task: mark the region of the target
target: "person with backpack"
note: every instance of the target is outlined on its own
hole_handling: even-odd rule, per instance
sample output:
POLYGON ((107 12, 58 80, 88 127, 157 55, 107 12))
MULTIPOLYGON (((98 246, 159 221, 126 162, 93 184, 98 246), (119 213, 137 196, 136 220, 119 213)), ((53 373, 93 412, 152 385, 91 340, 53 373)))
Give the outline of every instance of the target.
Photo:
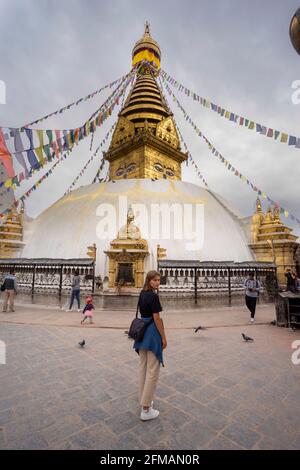
POLYGON ((17 294, 17 284, 14 270, 12 269, 11 269, 9 274, 5 277, 3 284, 0 289, 4 291, 4 295, 3 312, 6 313, 7 311, 7 307, 9 312, 14 312, 14 299, 17 294))
POLYGON ((138 301, 138 307, 140 311, 141 318, 144 322, 146 327, 143 337, 140 341, 135 341, 133 347, 139 355, 140 360, 139 371, 139 398, 141 406, 141 420, 145 421, 154 419, 158 417, 159 411, 153 408, 153 399, 157 383, 159 378, 160 364, 164 365, 163 362, 163 351, 167 346, 167 342, 163 323, 160 317, 160 313, 162 309, 157 291, 160 284, 160 274, 156 271, 149 271, 146 276, 146 279, 138 301))
POLYGON ((245 297, 246 305, 249 310, 251 314, 250 320, 253 324, 255 315, 257 299, 261 288, 261 284, 258 280, 254 279, 254 272, 250 272, 249 277, 245 282, 244 287, 245 285, 245 297))

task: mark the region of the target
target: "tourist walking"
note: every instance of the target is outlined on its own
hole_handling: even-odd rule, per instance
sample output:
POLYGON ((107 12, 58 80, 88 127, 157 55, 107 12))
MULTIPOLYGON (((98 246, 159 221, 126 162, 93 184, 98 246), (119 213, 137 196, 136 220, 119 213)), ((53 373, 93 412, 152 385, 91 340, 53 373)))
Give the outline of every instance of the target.
POLYGON ((254 278, 254 272, 249 273, 249 277, 245 282, 244 287, 245 285, 245 297, 246 305, 249 310, 251 315, 250 320, 252 324, 254 321, 256 308, 257 298, 258 298, 261 287, 261 285, 259 281, 254 278))
POLYGON ((93 300, 92 296, 87 296, 86 300, 86 304, 84 308, 82 313, 84 316, 83 321, 82 319, 81 324, 83 324, 86 319, 89 318, 91 325, 93 322, 93 314, 92 310, 94 310, 93 300))
POLYGON ((71 311, 72 309, 73 303, 75 299, 76 298, 78 306, 78 312, 80 312, 80 281, 79 270, 75 270, 75 271, 72 278, 72 289, 71 294, 70 305, 68 310, 71 311))
POLYGON ((144 286, 139 296, 138 307, 140 315, 146 326, 146 329, 142 340, 134 343, 133 347, 139 355, 140 362, 139 369, 139 400, 142 408, 140 418, 144 421, 153 419, 158 417, 159 411, 153 408, 153 399, 159 377, 160 365, 163 365, 163 351, 167 346, 167 342, 163 323, 159 313, 163 310, 157 292, 160 284, 160 274, 156 271, 148 271, 144 286))
POLYGON ((15 297, 17 294, 17 283, 14 270, 12 269, 11 269, 9 274, 4 278, 4 281, 0 289, 4 291, 4 295, 3 312, 7 312, 7 307, 9 312, 14 312, 14 301, 15 297))

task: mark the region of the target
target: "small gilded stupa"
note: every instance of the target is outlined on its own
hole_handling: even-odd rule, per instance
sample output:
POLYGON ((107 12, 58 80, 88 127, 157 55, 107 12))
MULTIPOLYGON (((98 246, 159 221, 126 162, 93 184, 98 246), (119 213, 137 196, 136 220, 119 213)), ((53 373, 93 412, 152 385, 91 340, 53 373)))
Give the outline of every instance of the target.
POLYGON ((273 211, 270 206, 265 215, 263 212, 261 202, 257 197, 256 206, 256 211, 252 218, 252 231, 251 229, 252 239, 249 246, 255 254, 257 261, 273 261, 277 266, 278 280, 280 284, 285 284, 285 278, 284 274, 287 267, 296 270, 296 253, 299 246, 296 235, 292 234, 292 229, 283 224, 280 218, 280 210, 276 206, 273 211))

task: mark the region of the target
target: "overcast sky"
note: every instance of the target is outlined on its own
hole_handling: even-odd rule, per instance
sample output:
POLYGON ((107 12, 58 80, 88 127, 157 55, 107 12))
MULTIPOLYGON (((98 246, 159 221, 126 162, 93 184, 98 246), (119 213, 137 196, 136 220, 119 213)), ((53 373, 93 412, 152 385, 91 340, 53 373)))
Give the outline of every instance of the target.
MULTIPOLYGON (((292 103, 292 82, 300 79, 300 58, 292 47, 289 38, 289 22, 300 4, 300 0, 187 0, 183 1, 107 0, 0 0, 0 79, 5 81, 7 89, 6 104, 0 104, 0 126, 19 127, 92 92, 128 72, 131 66, 131 52, 135 42, 142 36, 146 19, 150 22, 151 34, 160 45, 162 52, 162 67, 179 81, 197 93, 230 110, 260 123, 296 136, 300 136, 300 106, 292 103)), ((300 150, 273 141, 223 119, 176 91, 178 97, 195 122, 225 158, 262 190, 300 218, 299 198, 300 194, 300 150)), ((180 111, 170 102, 180 128, 194 158, 212 190, 224 197, 246 217, 253 212, 256 195, 249 187, 226 169, 220 161, 210 153, 205 144, 182 118, 180 111)), ((89 142, 83 142, 53 173, 26 202, 27 213, 34 217, 62 196, 90 157, 89 142)), ((108 95, 103 93, 93 99, 43 123, 38 127, 63 129, 80 126, 108 95)), ((99 160, 94 160, 76 186, 90 184, 99 166, 99 160)), ((192 166, 183 167, 183 179, 200 184, 192 166)), ((113 120, 97 131, 94 143, 100 142, 111 125, 113 120)), ((35 182, 31 178, 16 195, 21 194, 35 182)), ((35 178, 41 177, 47 169, 42 169, 35 178)))

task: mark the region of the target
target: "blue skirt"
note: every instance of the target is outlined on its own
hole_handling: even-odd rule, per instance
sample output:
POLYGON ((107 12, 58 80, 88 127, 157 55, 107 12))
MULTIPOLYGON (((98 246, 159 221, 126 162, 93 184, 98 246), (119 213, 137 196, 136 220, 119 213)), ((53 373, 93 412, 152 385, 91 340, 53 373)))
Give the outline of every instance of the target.
MULTIPOLYGON (((160 334, 154 322, 154 320, 147 328, 142 341, 135 341, 133 347, 139 354, 139 349, 143 349, 152 351, 155 355, 163 367, 164 366, 163 359, 162 339, 160 334)), ((141 318, 146 324, 150 323, 153 317, 141 318)))

